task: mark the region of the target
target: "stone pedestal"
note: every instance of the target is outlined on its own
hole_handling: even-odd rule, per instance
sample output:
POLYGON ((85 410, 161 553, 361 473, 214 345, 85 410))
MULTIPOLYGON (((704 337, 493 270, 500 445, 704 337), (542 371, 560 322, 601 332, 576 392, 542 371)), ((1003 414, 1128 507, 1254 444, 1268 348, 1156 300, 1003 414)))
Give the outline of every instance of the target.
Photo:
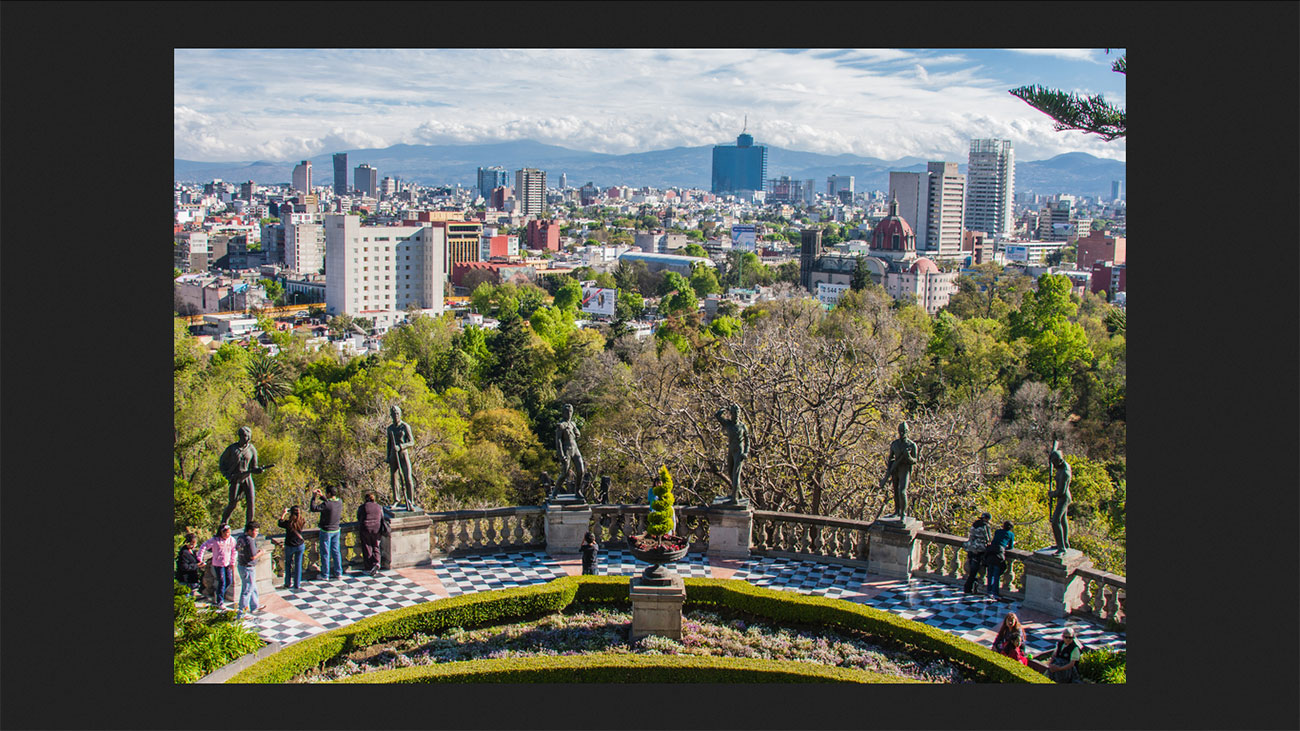
POLYGON ((747 558, 750 552, 753 512, 747 507, 729 507, 724 504, 711 506, 707 515, 709 522, 709 537, 707 555, 722 558, 747 558))
MULTIPOLYGON (((269 596, 276 590, 277 585, 275 576, 273 572, 272 553, 272 547, 269 540, 259 535, 257 539, 257 547, 263 551, 262 556, 256 561, 255 576, 255 584, 259 597, 259 601, 264 604, 269 596)), ((238 569, 236 569, 236 583, 239 583, 238 569)))
POLYGON ((874 521, 868 528, 869 539, 868 572, 883 577, 905 579, 910 578, 911 571, 920 564, 920 543, 916 541, 916 536, 922 529, 922 522, 915 518, 905 516, 902 520, 894 519, 883 519, 874 521))
POLYGON ((630 595, 633 611, 633 618, 630 633, 630 641, 634 642, 650 634, 681 640, 682 608, 686 594, 683 581, 680 575, 674 575, 669 586, 648 586, 643 583, 640 576, 633 577, 630 583, 630 595))
POLYGON ((1051 548, 1034 552, 1023 562, 1025 567, 1025 598, 1021 606, 1056 617, 1064 617, 1081 604, 1084 582, 1074 572, 1092 567, 1092 561, 1078 550, 1070 549, 1063 554, 1055 554, 1051 548))
POLYGON ((546 549, 548 555, 569 554, 578 554, 585 533, 590 529, 591 507, 585 503, 548 503, 545 508, 545 527, 546 549))
POLYGON ((381 568, 385 570, 396 568, 405 568, 419 565, 429 562, 431 557, 430 532, 431 518, 422 512, 396 511, 390 521, 390 534, 381 536, 381 568))

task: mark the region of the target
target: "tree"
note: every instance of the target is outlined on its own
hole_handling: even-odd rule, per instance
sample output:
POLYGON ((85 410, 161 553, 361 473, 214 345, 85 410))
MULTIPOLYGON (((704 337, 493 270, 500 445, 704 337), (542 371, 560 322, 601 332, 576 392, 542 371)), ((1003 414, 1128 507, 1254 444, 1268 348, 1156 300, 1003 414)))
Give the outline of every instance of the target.
POLYGON ((293 382, 280 361, 259 348, 250 354, 247 366, 249 376, 253 383, 253 397, 265 409, 291 392, 293 382))
POLYGON ((698 309, 699 303, 694 289, 687 279, 676 272, 666 271, 660 291, 663 298, 659 308, 662 313, 669 316, 694 312, 698 309))
POLYGON ((666 466, 661 466, 656 482, 653 488, 654 500, 650 506, 650 512, 647 519, 646 536, 660 537, 671 534, 675 523, 673 508, 674 501, 672 477, 666 466))
POLYGON ((642 296, 632 291, 620 290, 617 297, 615 309, 616 319, 624 321, 639 319, 644 312, 644 300, 642 296))
POLYGON ((856 259, 855 268, 850 280, 850 288, 855 291, 859 291, 865 288, 871 281, 870 272, 862 255, 858 255, 856 259))
POLYGON ((696 243, 691 243, 682 249, 682 254, 688 256, 708 257, 707 251, 703 247, 696 243))
POLYGON ((713 267, 703 263, 696 263, 693 267, 689 282, 698 297, 703 298, 709 294, 718 293, 721 289, 713 267))
MULTIPOLYGON (((1100 136, 1105 142, 1126 136, 1126 112, 1105 101, 1101 95, 1083 96, 1037 85, 1017 87, 1009 92, 1055 120, 1054 128, 1058 131, 1075 130, 1100 136)), ((1126 53, 1112 64, 1112 71, 1126 75, 1126 53)))
POLYGON ((556 292, 553 301, 554 306, 558 309, 563 310, 576 310, 582 299, 582 288, 578 281, 570 277, 565 277, 565 281, 556 292))

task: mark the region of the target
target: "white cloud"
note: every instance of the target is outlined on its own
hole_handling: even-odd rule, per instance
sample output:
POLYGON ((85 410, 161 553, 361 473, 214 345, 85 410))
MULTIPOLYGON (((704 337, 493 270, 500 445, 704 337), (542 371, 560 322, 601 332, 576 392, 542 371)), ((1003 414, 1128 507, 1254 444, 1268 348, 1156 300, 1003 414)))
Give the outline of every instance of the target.
MULTIPOLYGON (((616 154, 733 141, 748 113, 750 133, 770 145, 834 154, 847 152, 891 159, 911 155, 964 159, 971 136, 1007 136, 1015 141, 1020 159, 1034 159, 1076 149, 1123 159, 1123 141, 1102 147, 1082 134, 1053 132, 1050 120, 1007 93, 1014 80, 998 77, 983 51, 924 52, 895 49, 810 50, 718 49, 199 50, 175 52, 174 148, 176 156, 203 160, 294 159, 339 149, 386 146, 394 143, 463 144, 528 138, 577 149, 616 154)), ((1087 49, 1028 49, 1032 51, 1092 60, 1087 49)))
POLYGON ((1093 49, 1055 49, 1033 48, 1009 48, 1004 50, 1027 55, 1049 56, 1066 60, 1085 61, 1096 63, 1103 63, 1097 56, 1101 53, 1093 49))

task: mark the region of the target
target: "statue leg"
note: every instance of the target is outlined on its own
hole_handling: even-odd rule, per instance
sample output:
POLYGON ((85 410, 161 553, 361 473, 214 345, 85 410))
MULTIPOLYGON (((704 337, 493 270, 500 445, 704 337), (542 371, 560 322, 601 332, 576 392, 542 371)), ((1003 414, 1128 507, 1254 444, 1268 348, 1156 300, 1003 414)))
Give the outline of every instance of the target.
POLYGON ((231 483, 229 487, 229 496, 228 503, 224 510, 219 524, 226 524, 237 503, 238 495, 238 487, 237 483, 231 483))
POLYGON ((404 455, 401 461, 402 479, 407 507, 413 507, 414 503, 413 499, 414 483, 412 475, 412 468, 408 456, 404 455))
POLYGON ((390 464, 390 486, 393 496, 393 504, 400 502, 400 499, 397 484, 398 473, 400 468, 398 464, 390 464))
POLYGON ((575 479, 574 494, 579 496, 584 485, 585 469, 585 463, 580 453, 575 455, 575 479))
POLYGON ((1060 517, 1059 521, 1061 532, 1061 547, 1065 550, 1069 550, 1069 535, 1068 512, 1068 507, 1069 503, 1065 503, 1060 508, 1060 517))
POLYGON ((253 522, 255 513, 255 486, 250 479, 245 489, 246 493, 246 524, 253 522))

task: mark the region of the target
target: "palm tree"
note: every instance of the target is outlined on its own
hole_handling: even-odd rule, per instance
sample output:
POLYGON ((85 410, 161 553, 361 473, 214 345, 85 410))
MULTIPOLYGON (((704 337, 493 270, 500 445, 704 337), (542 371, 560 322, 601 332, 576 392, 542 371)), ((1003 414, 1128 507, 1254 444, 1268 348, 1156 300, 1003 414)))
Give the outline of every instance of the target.
POLYGON ((269 404, 277 401, 291 392, 292 388, 291 380, 283 364, 260 349, 250 354, 247 369, 254 385, 254 398, 266 409, 269 404))

